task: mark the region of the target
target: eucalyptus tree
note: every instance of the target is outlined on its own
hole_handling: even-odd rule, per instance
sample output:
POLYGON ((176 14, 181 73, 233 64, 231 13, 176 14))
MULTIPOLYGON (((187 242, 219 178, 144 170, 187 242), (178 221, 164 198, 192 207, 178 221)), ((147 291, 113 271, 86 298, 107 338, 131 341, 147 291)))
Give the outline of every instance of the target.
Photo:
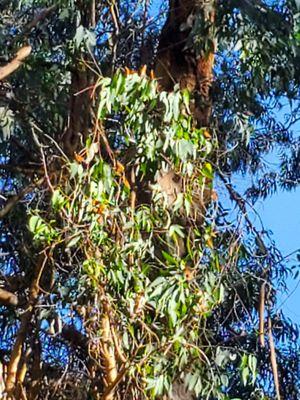
POLYGON ((58 398, 129 399, 169 398, 234 399, 297 399, 299 395, 299 367, 298 328, 284 316, 278 305, 277 294, 284 290, 289 268, 264 227, 253 221, 254 202, 271 194, 279 187, 290 188, 298 184, 299 145, 292 129, 299 116, 299 20, 297 4, 292 1, 275 2, 170 0, 169 4, 146 1, 50 1, 16 0, 1 2, 0 88, 2 197, 1 222, 1 335, 2 397, 21 399, 58 398), (264 158, 275 151, 281 154, 280 170, 267 169, 264 158), (243 195, 233 185, 236 174, 242 174, 251 182, 243 195), (278 120, 277 113, 287 100, 292 109, 284 122, 278 120))

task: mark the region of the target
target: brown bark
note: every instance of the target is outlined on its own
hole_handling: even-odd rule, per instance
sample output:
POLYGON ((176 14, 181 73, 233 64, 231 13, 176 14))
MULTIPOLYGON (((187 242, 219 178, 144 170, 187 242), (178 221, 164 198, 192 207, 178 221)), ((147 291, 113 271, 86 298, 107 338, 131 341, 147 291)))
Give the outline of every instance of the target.
POLYGON ((0 305, 11 306, 17 306, 18 304, 18 297, 14 294, 4 289, 0 289, 0 305))
MULTIPOLYGON (((81 147, 83 147, 88 136, 91 125, 91 114, 92 100, 90 94, 92 85, 94 80, 93 72, 89 68, 88 64, 91 60, 91 58, 87 53, 86 57, 80 57, 75 51, 73 67, 71 73, 70 97, 69 108, 69 121, 67 129, 63 136, 63 148, 67 155, 73 157, 75 152, 81 147)), ((84 28, 90 29, 95 27, 96 21, 96 5, 94 0, 87 1, 85 0, 77 0, 75 3, 81 15, 81 22, 84 28)))
MULTIPOLYGON (((199 127, 210 127, 212 111, 212 94, 213 70, 215 58, 215 45, 207 46, 198 54, 192 44, 195 38, 190 38, 197 13, 201 13, 203 22, 207 27, 207 35, 212 32, 215 22, 215 4, 213 0, 209 2, 193 0, 169 0, 169 10, 168 17, 161 34, 158 48, 155 71, 155 75, 158 79, 161 89, 168 91, 173 90, 175 84, 179 84, 180 89, 187 89, 194 95, 195 103, 191 105, 191 110, 199 127)), ((177 179, 175 172, 172 170, 158 179, 158 184, 167 195, 169 203, 174 202, 181 189, 181 178, 177 179)), ((193 199, 198 206, 194 211, 198 216, 197 222, 201 226, 206 206, 211 200, 211 185, 203 188, 202 198, 193 199)), ((169 398, 180 400, 194 398, 193 394, 185 389, 182 382, 177 380, 173 383, 174 391, 169 398)), ((179 256, 183 256, 186 250, 184 242, 179 250, 179 256)), ((203 38, 209 40, 213 43, 213 38, 203 38)))
POLYGON ((14 392, 16 387, 18 371, 20 367, 20 361, 22 356, 23 350, 23 346, 27 336, 27 330, 32 314, 32 308, 30 307, 23 315, 21 319, 21 324, 17 336, 14 346, 12 350, 10 360, 8 366, 7 376, 6 383, 6 389, 7 393, 11 396, 14 392))
POLYGON ((38 332, 36 332, 36 337, 32 345, 32 365, 30 371, 30 387, 28 387, 28 391, 27 395, 29 400, 37 400, 38 398, 40 386, 40 381, 42 377, 42 373, 41 354, 42 350, 38 332))
MULTIPOLYGON (((108 312, 108 306, 102 317, 102 326, 101 353, 103 361, 104 372, 105 376, 105 389, 112 388, 118 376, 117 362, 115 355, 115 349, 114 342, 111 330, 111 325, 109 316, 108 312)), ((113 400, 114 396, 114 389, 107 391, 106 389, 103 396, 102 395, 103 400, 113 400)))
POLYGON ((197 66, 197 76, 198 88, 200 96, 199 104, 195 106, 195 116, 198 122, 200 127, 209 127, 212 111, 212 102, 211 89, 213 81, 213 69, 215 57, 214 52, 209 52, 208 54, 204 55, 198 59, 197 66))
POLYGON ((190 30, 181 30, 182 26, 187 23, 188 18, 194 9, 195 5, 195 0, 169 0, 169 11, 167 20, 161 32, 156 62, 155 74, 159 81, 162 88, 168 91, 173 89, 175 83, 179 83, 181 87, 186 87, 192 91, 196 88, 196 78, 194 62, 192 55, 185 51, 185 47, 190 30))
POLYGON ((204 38, 204 41, 209 43, 208 49, 202 49, 198 55, 196 51, 191 44, 195 39, 191 35, 194 22, 196 15, 201 14, 206 30, 207 36, 212 35, 213 29, 215 22, 215 10, 214 1, 207 2, 203 3, 195 0, 169 0, 169 14, 165 25, 162 31, 159 43, 155 73, 163 90, 173 90, 174 84, 178 83, 182 89, 185 88, 197 95, 197 100, 193 108, 194 115, 200 127, 209 127, 212 110, 212 101, 211 90, 213 79, 213 70, 215 58, 215 47, 213 38, 204 38))
POLYGON ((277 400, 281 400, 280 389, 278 371, 277 361, 276 354, 275 345, 273 337, 272 328, 272 321, 270 317, 268 319, 268 332, 270 351, 270 359, 273 375, 276 397, 277 400))
POLYGON ((21 399, 23 398, 27 399, 25 388, 23 386, 24 380, 27 372, 28 366, 28 360, 30 356, 31 352, 31 348, 28 348, 25 353, 22 357, 20 361, 18 370, 16 378, 16 396, 15 394, 16 399, 21 399))
POLYGON ((4 365, 3 365, 0 360, 0 398, 4 398, 5 388, 5 369, 4 365))
POLYGON ((22 315, 20 323, 20 327, 17 335, 16 340, 11 353, 10 359, 7 370, 6 386, 6 390, 9 396, 13 396, 16 388, 18 374, 23 366, 21 360, 23 354, 24 346, 27 337, 29 325, 34 311, 34 307, 38 301, 39 291, 39 282, 47 260, 47 254, 41 254, 38 259, 36 264, 34 276, 30 288, 29 297, 27 307, 22 315))
POLYGON ((78 149, 83 146, 88 135, 90 126, 91 99, 90 98, 88 88, 91 85, 90 74, 83 62, 78 61, 75 69, 71 72, 72 76, 71 78, 69 112, 69 121, 68 128, 63 137, 63 144, 64 150, 69 156, 73 156, 78 149))
POLYGON ((264 313, 265 315, 265 300, 266 284, 267 283, 263 282, 260 289, 259 304, 259 340, 261 347, 265 347, 265 332, 264 328, 265 320, 264 313))
POLYGON ((14 59, 3 67, 0 67, 0 81, 4 79, 14 72, 15 71, 22 65, 24 61, 30 54, 32 50, 31 46, 23 46, 17 53, 14 59))
MULTIPOLYGON (((175 84, 179 84, 181 89, 187 89, 192 93, 195 101, 189 106, 199 127, 209 127, 211 123, 212 105, 211 87, 213 80, 214 54, 215 50, 214 46, 206 45, 214 42, 213 33, 214 33, 215 15, 214 1, 204 2, 193 0, 169 0, 169 11, 167 20, 162 30, 159 43, 156 62, 155 74, 158 79, 161 89, 168 91, 173 90, 175 84), (203 49, 197 54, 197 49, 192 45, 196 37, 192 37, 195 19, 201 15, 207 36, 203 38, 203 49)), ((157 180, 158 186, 165 195, 169 206, 176 201, 178 194, 182 193, 187 182, 173 170, 160 174, 157 180)), ((193 201, 190 218, 200 227, 203 223, 207 205, 211 202, 212 191, 210 182, 206 182, 200 190, 191 182, 194 194, 193 201)), ((186 252, 186 247, 183 240, 179 239, 176 244, 177 255, 182 258, 186 252)))

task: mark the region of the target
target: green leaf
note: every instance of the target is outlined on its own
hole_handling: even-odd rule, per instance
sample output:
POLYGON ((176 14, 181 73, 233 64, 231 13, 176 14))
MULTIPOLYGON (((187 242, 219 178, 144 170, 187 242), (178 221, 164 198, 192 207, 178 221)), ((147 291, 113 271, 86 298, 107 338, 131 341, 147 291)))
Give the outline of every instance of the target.
POLYGON ((39 227, 40 227, 43 222, 43 221, 40 217, 40 216, 33 215, 29 220, 29 230, 33 233, 35 233, 39 227))
POLYGON ((213 174, 213 169, 211 164, 207 162, 203 165, 202 172, 202 174, 206 177, 210 179, 213 179, 214 175, 213 174))
POLYGON ((69 166, 71 174, 70 175, 70 179, 74 178, 77 175, 78 171, 79 164, 76 162, 74 162, 69 165, 69 166))
POLYGON ((85 34, 85 38, 86 46, 91 52, 96 45, 96 33, 94 31, 86 30, 85 34))
POLYGON ((85 36, 85 29, 82 24, 76 29, 76 31, 74 39, 76 48, 78 49, 83 41, 85 36))
POLYGON ((186 237, 185 236, 183 229, 184 228, 179 225, 176 224, 172 225, 171 225, 169 229, 169 233, 170 237, 173 237, 177 235, 181 237, 182 238, 186 237))
POLYGON ((86 163, 90 163, 94 158, 95 156, 99 151, 99 147, 98 143, 92 143, 88 148, 87 150, 86 163))
POLYGON ((183 161, 185 161, 187 160, 189 156, 193 156, 195 148, 192 142, 184 139, 180 139, 177 143, 177 154, 179 158, 183 161))
POLYGON ((170 317, 171 323, 173 327, 176 326, 177 319, 177 313, 178 305, 177 298, 179 293, 179 289, 175 289, 168 303, 168 313, 170 317))
POLYGON ((177 193, 177 197, 173 205, 174 212, 175 211, 176 211, 182 208, 184 198, 183 200, 183 193, 179 193, 178 195, 177 193))
POLYGON ((65 200, 65 199, 62 194, 61 195, 60 189, 55 189, 52 195, 51 203, 52 203, 53 208, 58 209, 62 206, 65 200))
POLYGON ((242 371, 242 381, 245 387, 247 385, 248 379, 250 375, 250 371, 248 367, 244 367, 242 371))
POLYGON ((78 234, 69 240, 67 240, 67 244, 66 246, 67 248, 71 248, 75 246, 79 241, 81 239, 81 235, 79 232, 78 234))
MULTIPOLYGON (((13 132, 15 121, 15 115, 13 111, 7 107, 1 106, 0 107, 0 132, 2 129, 3 139, 4 141, 8 140, 13 132)), ((0 141, 1 143, 1 138, 0 141)))
POLYGON ((189 113, 190 113, 190 107, 189 109, 190 99, 190 91, 189 93, 188 89, 184 89, 182 92, 183 97, 183 101, 186 108, 189 113))
POLYGON ((180 104, 181 96, 179 90, 177 93, 176 91, 174 95, 173 96, 173 101, 172 105, 173 113, 173 117, 175 121, 178 120, 180 113, 180 104))
POLYGON ((158 296, 160 296, 165 289, 165 285, 163 284, 156 286, 155 290, 153 290, 152 294, 150 291, 149 299, 152 299, 158 296))
POLYGON ((162 254, 163 256, 166 260, 167 261, 172 265, 178 264, 177 263, 176 259, 171 256, 170 254, 163 250, 162 249, 162 254))
POLYGON ((164 376, 162 375, 160 375, 156 381, 156 384, 154 388, 155 390, 155 395, 162 395, 164 390, 164 376))
POLYGON ((193 391, 197 383, 199 376, 198 374, 188 374, 186 378, 186 383, 188 390, 193 391))

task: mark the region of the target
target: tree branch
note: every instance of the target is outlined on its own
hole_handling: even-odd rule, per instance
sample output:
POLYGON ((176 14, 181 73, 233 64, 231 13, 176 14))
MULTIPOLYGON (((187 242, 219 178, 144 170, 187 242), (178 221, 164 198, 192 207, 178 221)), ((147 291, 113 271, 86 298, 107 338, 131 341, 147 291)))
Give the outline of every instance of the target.
POLYGON ((17 306, 18 304, 18 297, 14 294, 4 289, 0 288, 0 305, 11 306, 17 306))
POLYGON ((11 197, 9 199, 5 205, 0 211, 0 220, 4 218, 15 206, 18 202, 36 186, 40 185, 44 180, 45 179, 44 177, 40 179, 35 183, 30 185, 24 189, 18 194, 11 197))
POLYGON ((34 166, 29 165, 31 164, 27 164, 21 165, 23 164, 18 165, 10 164, 0 164, 0 170, 6 170, 4 171, 14 172, 26 175, 30 175, 34 173, 43 172, 43 170, 38 165, 34 166))
POLYGON ((28 326, 31 320, 36 302, 37 302, 39 294, 39 285, 40 279, 48 258, 48 253, 44 253, 39 256, 36 264, 34 276, 33 280, 30 287, 30 292, 26 310, 22 314, 20 326, 19 330, 17 334, 16 340, 11 353, 10 359, 7 370, 6 386, 6 390, 9 395, 13 395, 16 387, 18 374, 22 365, 20 364, 23 352, 23 346, 27 336, 28 330, 28 326))
POLYGON ((15 58, 10 62, 3 67, 0 67, 0 81, 4 79, 14 72, 16 70, 22 65, 24 60, 29 56, 32 50, 32 47, 28 45, 21 48, 17 53, 15 58))
POLYGON ((266 282, 263 282, 260 289, 259 304, 259 340, 261 347, 265 347, 265 336, 264 338, 265 332, 264 326, 265 322, 264 316, 265 312, 265 298, 266 286, 266 282))
POLYGON ((40 22, 48 17, 48 15, 52 13, 58 6, 57 5, 53 5, 49 7, 41 10, 41 12, 36 15, 34 19, 25 26, 25 30, 24 28, 23 34, 25 34, 30 31, 37 26, 40 22))
POLYGON ((271 317, 269 317, 268 320, 268 334, 269 338, 270 354, 270 358, 272 369, 276 394, 276 398, 277 400, 281 400, 280 389, 278 372, 278 368, 277 363, 275 346, 272 331, 272 324, 271 317))

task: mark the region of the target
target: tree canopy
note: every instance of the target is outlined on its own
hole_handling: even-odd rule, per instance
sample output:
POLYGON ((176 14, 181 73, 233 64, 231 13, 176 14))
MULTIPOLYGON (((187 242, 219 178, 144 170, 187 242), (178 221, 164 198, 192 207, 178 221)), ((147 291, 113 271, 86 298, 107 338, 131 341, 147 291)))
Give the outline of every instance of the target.
POLYGON ((0 394, 5 399, 208 399, 212 400, 277 399, 293 400, 299 398, 299 329, 281 310, 277 295, 286 290, 286 281, 294 272, 255 213, 255 201, 272 195, 279 189, 289 190, 299 185, 299 139, 293 129, 299 118, 299 4, 291 0, 276 1, 170 0, 166 2, 143 0, 102 1, 60 0, 3 0, 0 5, 0 131, 1 207, 0 344, 0 394), (279 154, 279 168, 272 168, 265 160, 279 154), (235 178, 238 174, 244 176, 245 188, 235 187, 235 178), (277 117, 287 104, 290 110, 284 119, 277 117))

